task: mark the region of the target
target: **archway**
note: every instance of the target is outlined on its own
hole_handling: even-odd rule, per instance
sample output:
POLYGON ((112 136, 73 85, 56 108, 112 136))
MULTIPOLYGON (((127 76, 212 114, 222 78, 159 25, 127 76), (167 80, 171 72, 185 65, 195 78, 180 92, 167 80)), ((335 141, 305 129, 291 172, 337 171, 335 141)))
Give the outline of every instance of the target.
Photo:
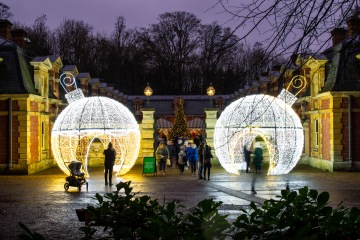
MULTIPOLYGON (((247 137, 241 138, 242 137, 235 138, 236 140, 232 143, 234 151, 232 151, 230 155, 230 159, 229 163, 233 163, 234 164, 223 168, 225 168, 229 172, 234 168, 240 171, 246 171, 246 164, 244 154, 244 146, 246 146, 249 150, 252 146, 252 151, 255 144, 258 143, 261 145, 264 151, 264 156, 263 165, 270 165, 273 161, 273 155, 268 153, 271 151, 273 153, 274 147, 271 142, 265 141, 265 137, 263 134, 259 134, 258 131, 254 131, 250 130, 252 132, 245 133, 247 137)), ((249 168, 253 168, 252 162, 249 168)))

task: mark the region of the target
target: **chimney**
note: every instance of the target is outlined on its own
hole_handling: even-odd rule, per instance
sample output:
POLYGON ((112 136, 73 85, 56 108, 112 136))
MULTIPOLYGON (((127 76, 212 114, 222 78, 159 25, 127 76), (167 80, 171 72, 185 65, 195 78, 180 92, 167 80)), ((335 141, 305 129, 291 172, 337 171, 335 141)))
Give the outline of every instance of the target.
POLYGON ((17 45, 22 48, 25 48, 26 46, 27 40, 26 35, 27 37, 27 32, 22 29, 15 29, 11 31, 11 33, 12 41, 17 45))
POLYGON ((347 30, 344 28, 336 28, 332 30, 331 33, 333 46, 337 45, 338 44, 347 38, 347 30))
POLYGON ((349 32, 348 31, 349 36, 353 36, 360 33, 360 10, 355 9, 353 12, 356 13, 346 21, 348 26, 349 32))
POLYGON ((11 40, 11 33, 10 33, 11 31, 12 23, 6 19, 0 19, 0 36, 8 40, 11 40))

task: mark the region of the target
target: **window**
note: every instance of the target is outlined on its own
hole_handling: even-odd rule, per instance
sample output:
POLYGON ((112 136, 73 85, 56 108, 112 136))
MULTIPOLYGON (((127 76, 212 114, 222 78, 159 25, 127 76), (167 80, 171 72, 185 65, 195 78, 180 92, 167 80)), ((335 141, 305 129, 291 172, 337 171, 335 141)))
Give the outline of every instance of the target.
POLYGON ((319 121, 317 120, 315 120, 314 125, 314 135, 315 133, 314 138, 315 146, 318 146, 319 144, 319 121))
POLYGON ((42 144, 42 148, 46 147, 45 146, 45 124, 43 121, 41 125, 42 129, 41 132, 42 136, 41 134, 42 139, 42 143, 40 144, 42 144))

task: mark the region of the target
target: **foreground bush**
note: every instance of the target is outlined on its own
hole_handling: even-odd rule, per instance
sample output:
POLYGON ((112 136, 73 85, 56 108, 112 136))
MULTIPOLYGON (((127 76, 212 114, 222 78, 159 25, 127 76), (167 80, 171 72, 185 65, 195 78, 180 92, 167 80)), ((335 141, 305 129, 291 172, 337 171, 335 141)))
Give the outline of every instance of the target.
MULTIPOLYGON (((360 233, 360 210, 356 208, 347 208, 341 205, 334 209, 329 204, 329 193, 323 192, 319 194, 317 190, 310 190, 305 187, 297 191, 281 190, 281 196, 277 196, 277 200, 272 199, 268 200, 261 206, 251 203, 249 209, 240 209, 241 213, 234 222, 228 222, 227 215, 219 214, 218 209, 222 202, 216 202, 211 199, 204 199, 187 212, 178 200, 160 204, 158 200, 153 200, 148 196, 141 196, 137 197, 130 186, 131 182, 121 182, 116 186, 117 190, 102 196, 96 193, 97 205, 86 207, 90 217, 90 224, 79 229, 86 235, 81 239, 94 239, 95 232, 101 230, 104 239, 237 239, 359 239, 360 233)), ((24 226, 21 227, 29 234, 20 236, 21 239, 36 239, 30 236, 40 237, 38 233, 33 233, 24 226)))
POLYGON ((165 204, 161 204, 156 200, 151 200, 149 196, 144 196, 136 197, 136 194, 132 193, 131 182, 121 182, 116 186, 117 190, 112 193, 108 193, 103 197, 96 193, 96 198, 98 202, 98 206, 88 206, 87 209, 90 215, 90 223, 88 227, 80 228, 88 235, 87 239, 90 239, 97 229, 92 226, 102 226, 104 230, 111 238, 118 239, 213 239, 214 236, 221 239, 225 238, 231 226, 226 219, 227 216, 220 215, 217 209, 222 203, 207 199, 198 203, 196 207, 187 214, 183 213, 184 208, 179 201, 172 201, 165 204), (124 190, 125 196, 120 195, 120 190, 124 190))
POLYGON ((360 233, 360 212, 358 208, 353 208, 349 209, 340 205, 334 209, 329 205, 329 192, 323 192, 319 195, 317 190, 309 190, 306 186, 297 192, 296 191, 282 190, 278 200, 269 199, 259 208, 253 203, 250 204, 252 210, 248 211, 241 209, 244 213, 239 216, 233 226, 234 233, 233 238, 236 239, 328 239, 359 239, 360 233))

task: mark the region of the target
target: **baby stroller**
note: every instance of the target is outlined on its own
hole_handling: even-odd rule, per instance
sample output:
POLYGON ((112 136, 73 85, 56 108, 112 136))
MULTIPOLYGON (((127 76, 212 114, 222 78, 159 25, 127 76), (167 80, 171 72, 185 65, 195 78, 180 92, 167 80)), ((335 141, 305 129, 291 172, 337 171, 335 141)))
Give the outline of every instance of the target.
POLYGON ((70 186, 75 187, 77 187, 80 192, 83 184, 86 184, 86 190, 88 190, 88 184, 85 178, 85 173, 81 172, 80 168, 81 168, 82 163, 77 161, 73 161, 68 165, 69 171, 70 169, 71 176, 66 177, 66 183, 64 184, 64 188, 67 192, 70 186))

